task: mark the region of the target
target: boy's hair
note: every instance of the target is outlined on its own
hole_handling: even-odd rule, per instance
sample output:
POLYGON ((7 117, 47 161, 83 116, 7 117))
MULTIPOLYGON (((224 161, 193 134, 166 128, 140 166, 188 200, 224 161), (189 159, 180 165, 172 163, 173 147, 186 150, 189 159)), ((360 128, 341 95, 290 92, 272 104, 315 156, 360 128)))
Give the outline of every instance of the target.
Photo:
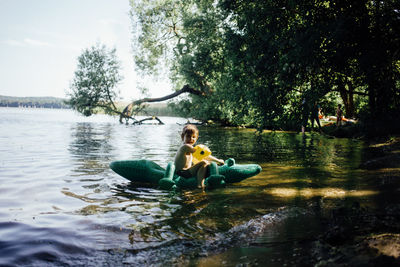
POLYGON ((183 127, 185 128, 183 128, 181 136, 182 140, 183 140, 185 135, 189 134, 193 135, 194 134, 197 138, 199 134, 199 132, 196 126, 192 125, 193 124, 189 124, 185 126, 183 127))

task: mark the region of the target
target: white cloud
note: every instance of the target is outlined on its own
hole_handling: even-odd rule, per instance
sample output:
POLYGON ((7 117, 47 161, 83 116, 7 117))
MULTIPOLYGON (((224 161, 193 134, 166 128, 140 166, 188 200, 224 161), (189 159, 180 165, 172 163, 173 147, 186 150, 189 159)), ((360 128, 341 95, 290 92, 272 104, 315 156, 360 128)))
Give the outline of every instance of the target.
POLYGON ((28 38, 25 38, 24 40, 24 44, 25 43, 29 45, 35 46, 48 47, 53 46, 53 45, 47 42, 44 42, 28 38))
POLYGON ((0 41, 0 43, 5 44, 10 46, 19 47, 35 46, 44 47, 50 47, 54 46, 50 43, 32 39, 28 38, 26 38, 22 41, 10 39, 2 41, 0 41))
POLYGON ((112 26, 116 25, 120 26, 124 26, 124 24, 122 22, 115 19, 99 19, 98 22, 99 23, 103 25, 112 26))
POLYGON ((61 31, 59 32, 52 31, 48 30, 40 29, 35 28, 35 29, 30 30, 31 34, 36 35, 42 36, 43 38, 55 40, 64 40, 62 41, 68 40, 74 38, 73 34, 69 34, 61 31))
POLYGON ((23 42, 15 40, 7 39, 9 40, 1 41, 0 43, 1 43, 11 46, 15 46, 22 47, 26 45, 23 42))

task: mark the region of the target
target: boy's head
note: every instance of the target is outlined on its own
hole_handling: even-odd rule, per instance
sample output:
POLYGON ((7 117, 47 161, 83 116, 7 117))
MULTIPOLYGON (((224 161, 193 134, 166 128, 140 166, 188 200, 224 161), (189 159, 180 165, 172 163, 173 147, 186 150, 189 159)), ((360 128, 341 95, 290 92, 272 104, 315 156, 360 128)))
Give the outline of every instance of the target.
POLYGON ((190 135, 190 136, 194 136, 197 141, 198 135, 199 137, 199 132, 196 126, 189 124, 185 126, 184 125, 181 136, 182 140, 184 140, 185 136, 190 135))

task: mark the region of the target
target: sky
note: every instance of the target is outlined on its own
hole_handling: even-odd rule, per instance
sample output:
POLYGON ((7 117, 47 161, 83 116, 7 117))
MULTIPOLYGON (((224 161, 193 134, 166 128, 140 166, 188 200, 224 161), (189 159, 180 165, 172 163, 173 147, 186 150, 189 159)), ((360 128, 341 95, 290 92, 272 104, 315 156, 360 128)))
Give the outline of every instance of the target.
POLYGON ((129 0, 0 0, 0 95, 13 96, 43 96, 66 97, 77 66, 77 59, 83 50, 92 46, 99 42, 110 48, 115 48, 122 67, 121 73, 124 78, 118 87, 122 100, 132 100, 141 98, 138 87, 140 81, 149 88, 149 96, 158 97, 166 95, 172 92, 172 86, 166 81, 155 82, 151 79, 143 79, 136 74, 131 49, 131 41, 132 37, 129 13, 129 0))

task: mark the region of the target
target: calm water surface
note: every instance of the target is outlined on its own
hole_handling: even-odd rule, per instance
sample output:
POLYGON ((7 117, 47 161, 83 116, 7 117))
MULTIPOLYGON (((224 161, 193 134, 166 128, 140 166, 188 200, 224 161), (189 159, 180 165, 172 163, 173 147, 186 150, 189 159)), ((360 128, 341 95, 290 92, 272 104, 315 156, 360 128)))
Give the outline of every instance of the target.
POLYGON ((296 133, 265 133, 257 135, 253 130, 200 127, 199 142, 207 145, 220 158, 234 157, 237 163, 258 163, 264 169, 259 175, 228 187, 204 193, 194 190, 176 194, 132 183, 111 171, 108 166, 112 160, 149 158, 165 168, 181 143, 179 133, 185 118, 162 118, 166 125, 144 125, 136 126, 119 124, 118 119, 101 115, 85 118, 69 110, 0 108, 0 266, 28 265, 33 266, 160 266, 164 264, 186 266, 235 266, 242 263, 253 265, 266 263, 270 266, 296 263, 296 259, 302 252, 301 242, 318 234, 321 228, 320 215, 337 204, 357 201, 365 205, 373 206, 378 191, 364 182, 366 173, 357 168, 361 162, 363 143, 354 140, 329 138, 316 134, 301 135, 296 133))

